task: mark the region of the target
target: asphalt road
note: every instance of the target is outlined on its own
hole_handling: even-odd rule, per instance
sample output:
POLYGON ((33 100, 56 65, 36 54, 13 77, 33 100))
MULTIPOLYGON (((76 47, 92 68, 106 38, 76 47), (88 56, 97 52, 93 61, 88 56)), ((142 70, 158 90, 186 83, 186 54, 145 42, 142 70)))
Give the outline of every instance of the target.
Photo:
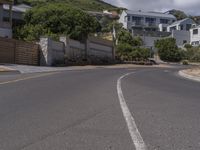
POLYGON ((147 150, 196 150, 200 149, 200 85, 199 83, 184 79, 177 75, 178 68, 171 69, 147 68, 138 68, 134 69, 100 69, 77 71, 69 71, 38 74, 0 76, 0 150, 135 150, 135 146, 131 138, 130 133, 123 115, 120 105, 117 90, 117 80, 123 75, 130 72, 135 72, 122 79, 122 90, 128 107, 134 119, 140 133, 147 147, 147 150))

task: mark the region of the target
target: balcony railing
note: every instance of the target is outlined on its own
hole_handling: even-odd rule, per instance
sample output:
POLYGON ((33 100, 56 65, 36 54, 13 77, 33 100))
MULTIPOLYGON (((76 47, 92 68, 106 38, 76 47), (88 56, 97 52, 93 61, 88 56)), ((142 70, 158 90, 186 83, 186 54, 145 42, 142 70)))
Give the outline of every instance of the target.
POLYGON ((12 27, 10 23, 8 22, 0 22, 0 28, 4 28, 11 29, 12 27))

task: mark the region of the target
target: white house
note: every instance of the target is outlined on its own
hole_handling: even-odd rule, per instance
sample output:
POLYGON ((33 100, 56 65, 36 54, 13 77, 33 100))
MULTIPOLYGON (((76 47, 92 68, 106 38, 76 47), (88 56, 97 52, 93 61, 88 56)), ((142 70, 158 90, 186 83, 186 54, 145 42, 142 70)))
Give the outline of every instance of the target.
POLYGON ((124 10, 121 15, 119 21, 119 23, 122 23, 124 28, 129 30, 129 31, 133 30, 137 30, 154 31, 167 31, 167 26, 171 24, 176 21, 176 18, 172 15, 163 13, 155 12, 150 12, 136 11, 124 10))
POLYGON ((167 27, 167 31, 170 32, 173 30, 178 30, 181 31, 179 30, 189 31, 192 27, 196 25, 196 24, 193 20, 189 18, 185 18, 185 19, 180 20, 173 23, 167 27))
POLYGON ((1 0, 0 3, 0 37, 4 37, 11 38, 12 36, 12 2, 10 1, 1 0), (6 4, 8 7, 8 19, 6 20, 4 20, 4 11, 3 6, 6 4))
POLYGON ((199 46, 200 44, 200 25, 195 27, 191 29, 190 30, 190 44, 194 46, 199 46))
POLYGON ((13 5, 12 2, 11 2, 4 0, 0 0, 0 37, 5 37, 12 38, 12 25, 15 25, 19 23, 23 22, 24 13, 28 10, 32 8, 31 7, 27 5, 23 4, 17 5, 13 5))

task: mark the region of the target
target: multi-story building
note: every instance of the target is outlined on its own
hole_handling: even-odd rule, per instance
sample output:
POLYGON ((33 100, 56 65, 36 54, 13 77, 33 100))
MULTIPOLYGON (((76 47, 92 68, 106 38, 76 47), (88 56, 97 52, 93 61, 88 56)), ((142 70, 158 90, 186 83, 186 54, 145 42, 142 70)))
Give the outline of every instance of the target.
POLYGON ((167 30, 167 26, 171 24, 176 21, 176 17, 170 14, 161 13, 157 12, 152 12, 134 11, 126 10, 124 11, 123 11, 120 17, 119 22, 120 23, 122 23, 124 28, 129 30, 130 31, 135 30, 152 31, 161 31, 166 32, 167 30))

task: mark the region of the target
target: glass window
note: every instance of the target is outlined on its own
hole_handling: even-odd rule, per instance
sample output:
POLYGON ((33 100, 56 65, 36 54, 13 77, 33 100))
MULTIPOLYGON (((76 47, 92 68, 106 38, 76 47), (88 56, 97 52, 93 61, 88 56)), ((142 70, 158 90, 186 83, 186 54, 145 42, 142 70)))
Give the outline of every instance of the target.
POLYGON ((151 24, 155 24, 156 22, 156 18, 145 18, 145 22, 151 24))
POLYGON ((167 19, 160 19, 160 23, 163 24, 168 24, 169 20, 167 19))
POLYGON ((198 33, 198 29, 194 29, 193 31, 193 35, 199 34, 198 33))
POLYGON ((190 24, 186 24, 186 30, 189 31, 191 29, 192 25, 190 24))
POLYGON ((130 21, 130 16, 127 16, 127 20, 130 21))

